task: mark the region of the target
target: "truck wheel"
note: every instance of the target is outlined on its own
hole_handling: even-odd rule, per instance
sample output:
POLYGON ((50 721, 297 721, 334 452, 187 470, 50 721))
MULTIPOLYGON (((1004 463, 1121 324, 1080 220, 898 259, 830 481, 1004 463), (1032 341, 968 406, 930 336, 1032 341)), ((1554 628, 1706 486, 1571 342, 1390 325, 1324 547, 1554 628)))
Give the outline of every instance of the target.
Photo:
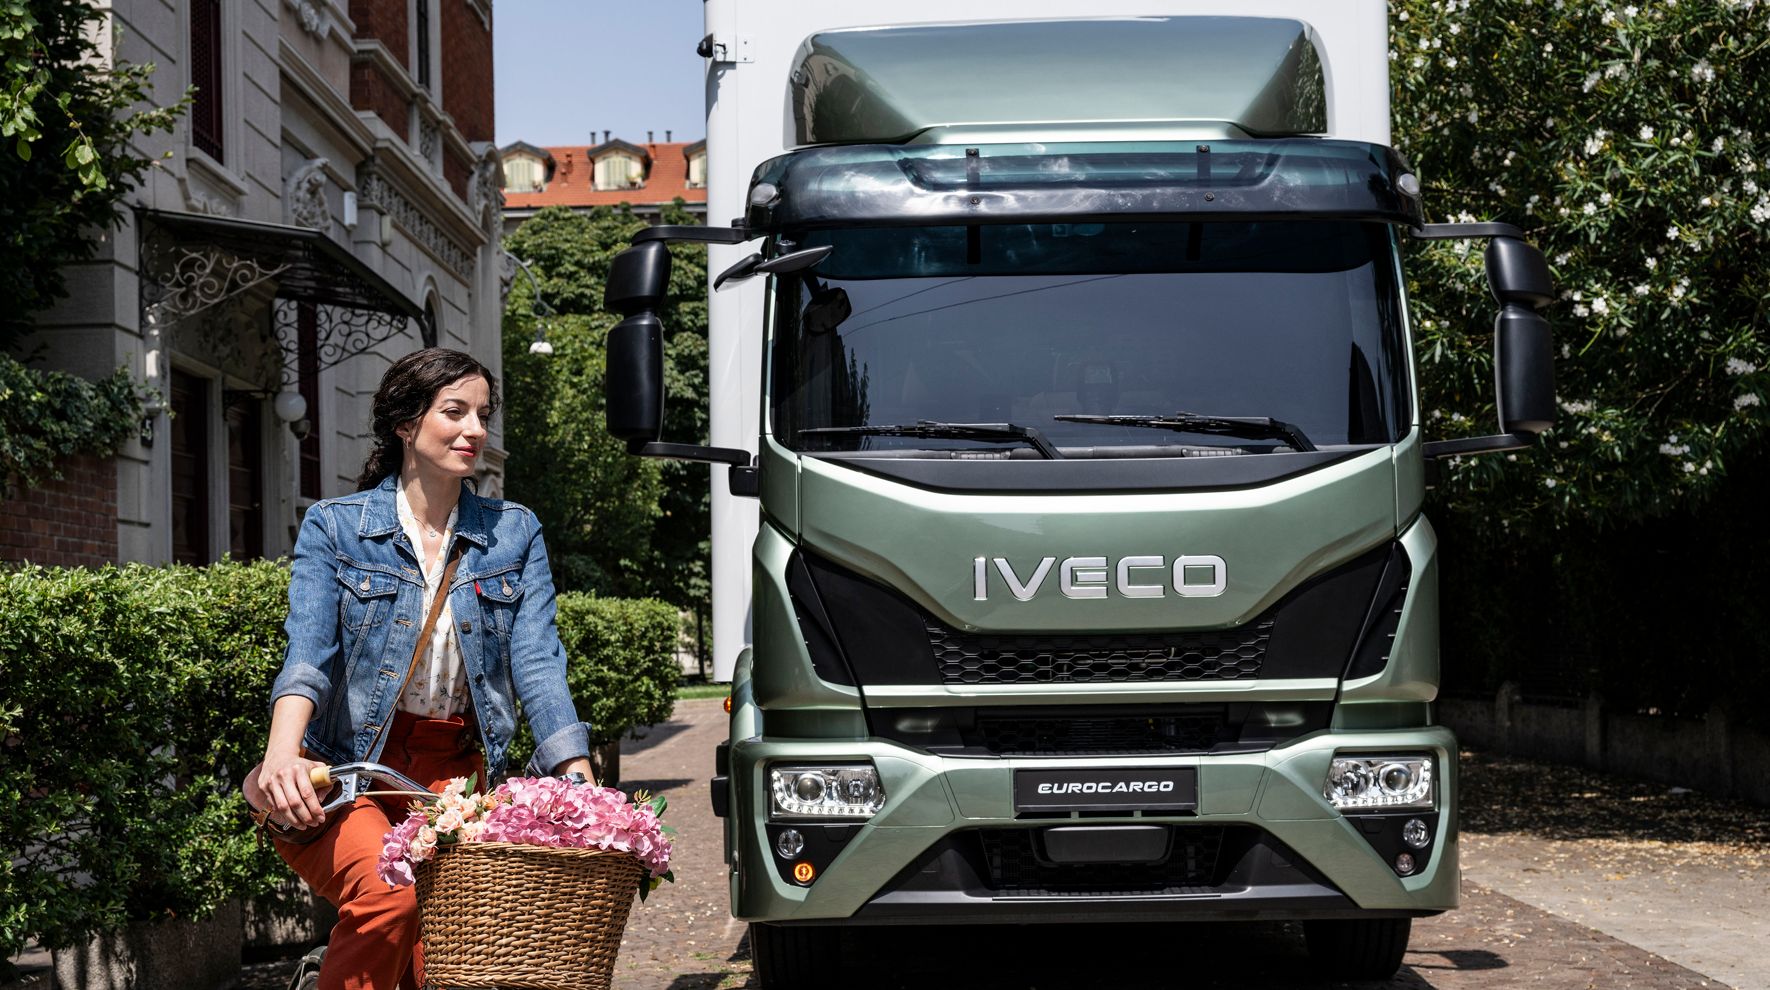
POLYGON ((1308 952, 1315 963, 1325 969, 1329 977, 1348 980, 1389 980, 1398 971, 1407 948, 1411 930, 1411 918, 1375 918, 1366 919, 1305 921, 1304 929, 1308 952))
POLYGON ((814 987, 826 988, 830 985, 838 953, 839 929, 831 927, 788 927, 763 923, 751 923, 748 928, 753 962, 759 985, 764 990, 803 990, 814 987))

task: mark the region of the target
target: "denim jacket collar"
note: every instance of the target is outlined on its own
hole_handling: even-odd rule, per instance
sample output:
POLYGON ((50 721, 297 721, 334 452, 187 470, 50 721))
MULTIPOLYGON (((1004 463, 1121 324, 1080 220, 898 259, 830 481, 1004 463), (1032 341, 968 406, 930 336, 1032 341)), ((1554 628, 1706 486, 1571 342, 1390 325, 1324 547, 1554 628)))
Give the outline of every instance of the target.
MULTIPOLYGON (((375 488, 370 491, 361 516, 358 535, 363 538, 375 538, 398 532, 400 527, 396 505, 397 474, 390 474, 375 488)), ((479 498, 463 480, 456 522, 455 534, 484 550, 488 544, 485 515, 479 498)))

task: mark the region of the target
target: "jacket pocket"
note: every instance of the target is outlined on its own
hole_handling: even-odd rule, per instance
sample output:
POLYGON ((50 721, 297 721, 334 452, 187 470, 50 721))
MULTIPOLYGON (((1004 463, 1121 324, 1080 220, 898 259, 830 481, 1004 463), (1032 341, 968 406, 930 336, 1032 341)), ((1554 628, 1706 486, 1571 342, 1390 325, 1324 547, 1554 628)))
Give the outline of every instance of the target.
POLYGON ((385 571, 373 570, 346 563, 338 566, 337 577, 345 592, 340 595, 341 623, 345 629, 354 631, 364 629, 382 621, 391 610, 399 589, 399 578, 385 571))
POLYGON ((510 641, 516 612, 525 590, 520 571, 515 569, 477 578, 474 583, 486 620, 495 632, 502 657, 507 659, 510 652, 510 641))

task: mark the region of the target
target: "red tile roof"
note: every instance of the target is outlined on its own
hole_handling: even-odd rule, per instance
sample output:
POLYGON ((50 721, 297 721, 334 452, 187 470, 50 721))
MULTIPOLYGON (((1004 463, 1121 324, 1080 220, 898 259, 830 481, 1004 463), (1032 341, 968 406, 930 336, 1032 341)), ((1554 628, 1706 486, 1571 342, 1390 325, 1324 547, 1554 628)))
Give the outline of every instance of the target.
POLYGON ((549 206, 588 207, 626 203, 637 205, 666 204, 678 197, 689 203, 705 203, 707 196, 706 188, 688 188, 686 148, 703 142, 662 142, 635 145, 650 157, 648 173, 642 188, 598 191, 592 188, 593 164, 587 153, 602 146, 553 146, 545 149, 553 158, 554 174, 541 192, 505 192, 506 209, 538 209, 549 206))

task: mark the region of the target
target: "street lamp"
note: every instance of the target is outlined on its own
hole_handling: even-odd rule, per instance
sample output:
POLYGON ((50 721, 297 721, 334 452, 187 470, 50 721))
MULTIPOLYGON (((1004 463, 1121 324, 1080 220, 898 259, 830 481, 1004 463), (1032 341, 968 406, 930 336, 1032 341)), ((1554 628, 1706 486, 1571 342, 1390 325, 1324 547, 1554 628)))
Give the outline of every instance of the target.
POLYGON ((553 345, 545 339, 544 317, 555 313, 543 300, 539 282, 526 261, 505 250, 506 255, 518 266, 518 270, 527 278, 532 289, 531 312, 536 318, 535 336, 528 349, 529 354, 548 356, 554 352, 553 345))

